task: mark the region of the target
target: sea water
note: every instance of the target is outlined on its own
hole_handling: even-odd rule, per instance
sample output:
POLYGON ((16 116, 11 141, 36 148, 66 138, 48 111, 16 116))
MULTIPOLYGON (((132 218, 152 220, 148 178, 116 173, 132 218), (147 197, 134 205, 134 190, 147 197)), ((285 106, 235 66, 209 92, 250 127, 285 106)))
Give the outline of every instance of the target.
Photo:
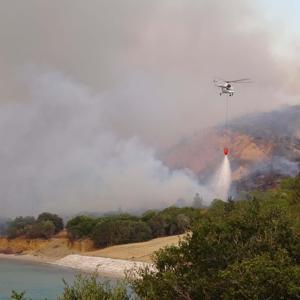
POLYGON ((29 298, 33 300, 37 300, 46 299, 50 300, 55 299, 62 294, 64 286, 62 280, 63 279, 70 283, 74 280, 75 271, 57 267, 46 264, 35 263, 8 259, 0 259, 0 300, 4 300, 10 299, 12 290, 15 290, 19 292, 26 291, 26 299, 29 298))

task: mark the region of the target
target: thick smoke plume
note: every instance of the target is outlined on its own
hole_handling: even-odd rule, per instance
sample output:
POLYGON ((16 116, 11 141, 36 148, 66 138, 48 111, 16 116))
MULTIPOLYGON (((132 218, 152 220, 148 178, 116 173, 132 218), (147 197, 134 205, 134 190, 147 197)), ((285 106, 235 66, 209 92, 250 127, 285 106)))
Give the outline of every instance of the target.
POLYGON ((52 1, 25 0, 3 2, 0 13, 0 35, 1 47, 0 70, 0 172, 1 214, 19 214, 34 213, 45 210, 75 212, 81 210, 102 210, 120 208, 154 207, 170 203, 180 198, 191 199, 196 192, 209 199, 206 192, 188 170, 170 171, 156 158, 158 153, 167 149, 181 138, 207 126, 223 121, 225 104, 211 83, 214 75, 229 79, 248 76, 253 79, 254 84, 240 87, 231 104, 230 117, 247 112, 273 108, 285 102, 295 101, 295 89, 293 84, 298 82, 294 77, 287 80, 286 74, 296 74, 297 66, 290 57, 287 65, 283 57, 275 57, 273 52, 273 32, 257 1, 177 0, 130 0, 52 1))
POLYGON ((45 66, 60 71, 93 90, 97 93, 114 92, 114 96, 105 101, 105 109, 114 130, 126 138, 135 134, 155 147, 164 148, 176 142, 179 138, 223 120, 225 105, 212 84, 214 76, 234 79, 246 76, 252 78, 254 84, 237 86, 237 96, 231 100, 230 117, 256 110, 268 110, 288 101, 296 102, 293 94, 296 90, 289 86, 290 82, 298 82, 296 76, 299 64, 297 58, 292 65, 290 56, 288 65, 285 60, 274 55, 274 36, 277 32, 265 18, 265 13, 259 1, 175 0, 158 1, 138 0, 92 0, 88 2, 67 0, 53 1, 27 0, 29 1, 7 1, 3 6, 0 13, 0 39, 1 43, 0 74, 0 91, 1 101, 23 101, 30 100, 30 93, 20 74, 23 66, 29 63, 45 66), (296 75, 291 80, 287 73, 296 75))
POLYGON ((10 215, 17 213, 28 214, 37 213, 44 210, 67 213, 75 213, 81 211, 101 211, 105 210, 155 208, 173 204, 179 197, 191 201, 197 191, 209 200, 206 190, 199 185, 193 175, 186 170, 171 171, 155 158, 154 150, 142 144, 138 137, 121 138, 109 128, 103 108, 103 98, 91 95, 87 89, 66 79, 58 73, 33 74, 30 83, 32 91, 32 98, 30 102, 3 105, 0 110, 0 136, 2 143, 0 150, 0 163, 1 167, 0 190, 2 200, 0 206, 1 214, 10 215))

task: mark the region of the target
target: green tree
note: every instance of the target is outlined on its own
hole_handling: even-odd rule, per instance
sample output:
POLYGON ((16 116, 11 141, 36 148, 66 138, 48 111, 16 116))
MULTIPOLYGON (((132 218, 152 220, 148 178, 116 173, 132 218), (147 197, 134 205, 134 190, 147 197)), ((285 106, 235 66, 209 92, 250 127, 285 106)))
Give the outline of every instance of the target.
POLYGON ((113 287, 108 283, 104 283, 100 282, 95 274, 91 275, 85 275, 77 274, 74 281, 72 285, 70 285, 64 281, 64 285, 65 285, 63 294, 57 300, 115 300, 129 300, 129 296, 127 294, 126 288, 124 284, 120 283, 113 287))
POLYGON ((300 294, 300 267, 293 265, 289 256, 284 252, 282 251, 277 253, 272 257, 268 254, 258 255, 251 259, 246 259, 239 262, 238 261, 219 273, 217 283, 220 296, 225 299, 294 299, 298 299, 300 294))
POLYGON ((55 234, 55 226, 52 222, 48 220, 49 221, 44 221, 36 222, 32 225, 27 228, 25 235, 28 238, 34 239, 39 238, 49 239, 50 238, 55 234))
POLYGON ((150 227, 146 223, 141 221, 121 220, 106 220, 98 223, 95 227, 93 231, 92 238, 96 247, 104 247, 123 243, 138 242, 148 240, 152 237, 150 227))
POLYGON ((202 208, 204 206, 203 203, 203 198, 199 196, 199 193, 196 193, 195 197, 194 195, 193 203, 193 207, 198 208, 202 208))
POLYGON ((41 222, 48 221, 52 222, 54 224, 55 232, 56 233, 60 232, 64 227, 63 220, 58 215, 49 213, 47 212, 43 212, 45 213, 40 214, 37 219, 37 222, 41 222))
POLYGON ((12 221, 8 223, 7 232, 8 238, 15 238, 26 234, 26 230, 30 227, 35 223, 35 218, 30 216, 26 216, 28 217, 18 217, 16 218, 12 221))
POLYGON ((80 216, 77 216, 68 221, 66 227, 68 234, 69 238, 72 240, 90 237, 91 234, 93 229, 96 224, 97 220, 94 218, 87 216, 82 216, 84 215, 80 216))
POLYGON ((147 210, 142 216, 142 221, 147 222, 148 222, 155 217, 158 213, 157 211, 153 210, 147 210))
POLYGON ((206 214, 193 228, 191 233, 176 246, 168 247, 156 253, 154 260, 157 271, 147 268, 137 271, 138 276, 129 278, 137 294, 143 299, 280 299, 281 295, 285 299, 295 299, 300 296, 299 265, 299 255, 295 249, 299 249, 299 239, 293 227, 294 223, 290 216, 288 202, 283 199, 274 198, 272 194, 266 193, 265 196, 248 201, 241 201, 228 204, 215 202, 212 208, 208 210, 206 214), (238 278, 239 274, 245 274, 245 278, 253 278, 253 286, 248 285, 250 298, 243 297, 243 290, 247 285, 243 278, 238 278), (268 284, 264 287, 257 288, 264 282, 268 284), (230 282, 227 287, 226 281, 230 282))

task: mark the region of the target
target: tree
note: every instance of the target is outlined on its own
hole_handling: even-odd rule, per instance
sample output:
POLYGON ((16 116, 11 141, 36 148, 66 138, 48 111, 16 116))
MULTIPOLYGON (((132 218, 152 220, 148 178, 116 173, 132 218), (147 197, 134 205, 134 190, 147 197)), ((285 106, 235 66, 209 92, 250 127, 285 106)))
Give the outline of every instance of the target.
POLYGON ((299 238, 293 226, 293 221, 290 216, 288 202, 283 199, 274 198, 267 193, 261 198, 248 201, 239 201, 230 204, 230 209, 226 208, 226 203, 215 202, 213 207, 207 211, 206 215, 192 228, 192 232, 176 246, 171 246, 157 252, 154 258, 156 270, 147 268, 139 270, 135 273, 136 277, 128 277, 137 294, 143 299, 280 299, 297 299, 300 295, 300 262, 298 250, 299 246, 299 238), (251 290, 245 293, 245 289, 251 290))
POLYGON ((154 210, 147 210, 142 216, 142 221, 147 222, 148 222, 158 214, 158 212, 154 210))
POLYGON ((50 238, 55 234, 55 226, 52 221, 46 220, 48 221, 42 221, 36 222, 29 227, 27 229, 25 235, 28 238, 34 239, 39 238, 49 239, 50 238))
POLYGON ((148 240, 152 237, 150 227, 146 223, 141 221, 121 220, 105 220, 107 221, 100 222, 96 225, 93 231, 92 238, 96 247, 104 247, 123 243, 138 242, 148 240))
POLYGON ((77 216, 67 222, 66 228, 68 232, 68 235, 71 240, 90 237, 90 236, 95 225, 97 221, 95 218, 92 218, 88 216, 77 216))
POLYGON ((284 179, 281 183, 281 189, 279 192, 279 193, 283 193, 286 198, 288 199, 291 204, 300 204, 300 172, 296 177, 292 177, 284 179))
POLYGON ((164 236, 167 234, 167 229, 168 225, 164 217, 159 214, 157 215, 156 215, 148 221, 148 223, 151 229, 153 237, 157 237, 164 236))
POLYGON ((52 222, 54 224, 55 232, 56 233, 60 232, 64 227, 63 220, 58 215, 49 213, 47 212, 43 212, 45 213, 40 214, 37 219, 37 222, 41 222, 48 221, 52 222))
POLYGON ((152 233, 150 228, 148 224, 144 222, 140 221, 136 221, 138 222, 131 222, 128 224, 129 226, 130 231, 129 240, 128 242, 140 242, 148 240, 152 238, 152 233))
POLYGON ((22 236, 33 239, 38 238, 48 238, 52 237, 55 233, 55 226, 53 222, 49 219, 41 217, 36 220, 34 217, 18 217, 8 224, 7 234, 9 238, 14 238, 22 236))
POLYGON ((31 216, 26 216, 28 217, 18 217, 16 218, 12 221, 8 223, 7 232, 8 238, 15 238, 19 236, 25 235, 27 229, 35 223, 35 218, 31 216))
POLYGON ((105 299, 110 300, 108 299, 115 300, 129 300, 129 298, 125 285, 119 282, 113 287, 107 283, 101 283, 97 278, 96 274, 89 275, 85 275, 77 274, 72 285, 70 285, 64 280, 64 290, 62 295, 57 300, 84 300, 91 299, 89 300, 105 299))
POLYGON ((283 251, 279 251, 272 257, 268 254, 258 255, 251 259, 245 259, 240 262, 236 262, 223 271, 218 274, 218 287, 221 297, 227 299, 298 299, 300 294, 300 266, 293 266, 288 255, 283 251))
POLYGON ((179 214, 176 216, 176 220, 177 232, 179 234, 183 233, 190 228, 191 225, 191 221, 189 217, 182 213, 183 214, 179 214))
POLYGON ((9 219, 1 218, 0 219, 0 236, 6 236, 7 234, 7 228, 9 223, 9 219))
POLYGON ((194 195, 193 203, 193 207, 198 208, 203 208, 203 198, 199 196, 199 193, 196 193, 195 197, 194 195))

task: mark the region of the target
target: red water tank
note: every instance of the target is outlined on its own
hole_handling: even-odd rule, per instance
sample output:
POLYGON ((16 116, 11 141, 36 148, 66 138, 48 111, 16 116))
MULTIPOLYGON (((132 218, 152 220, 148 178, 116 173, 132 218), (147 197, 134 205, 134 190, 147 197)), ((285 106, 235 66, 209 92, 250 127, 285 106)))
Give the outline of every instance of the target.
POLYGON ((228 155, 229 151, 229 150, 226 146, 224 149, 224 155, 228 155))

